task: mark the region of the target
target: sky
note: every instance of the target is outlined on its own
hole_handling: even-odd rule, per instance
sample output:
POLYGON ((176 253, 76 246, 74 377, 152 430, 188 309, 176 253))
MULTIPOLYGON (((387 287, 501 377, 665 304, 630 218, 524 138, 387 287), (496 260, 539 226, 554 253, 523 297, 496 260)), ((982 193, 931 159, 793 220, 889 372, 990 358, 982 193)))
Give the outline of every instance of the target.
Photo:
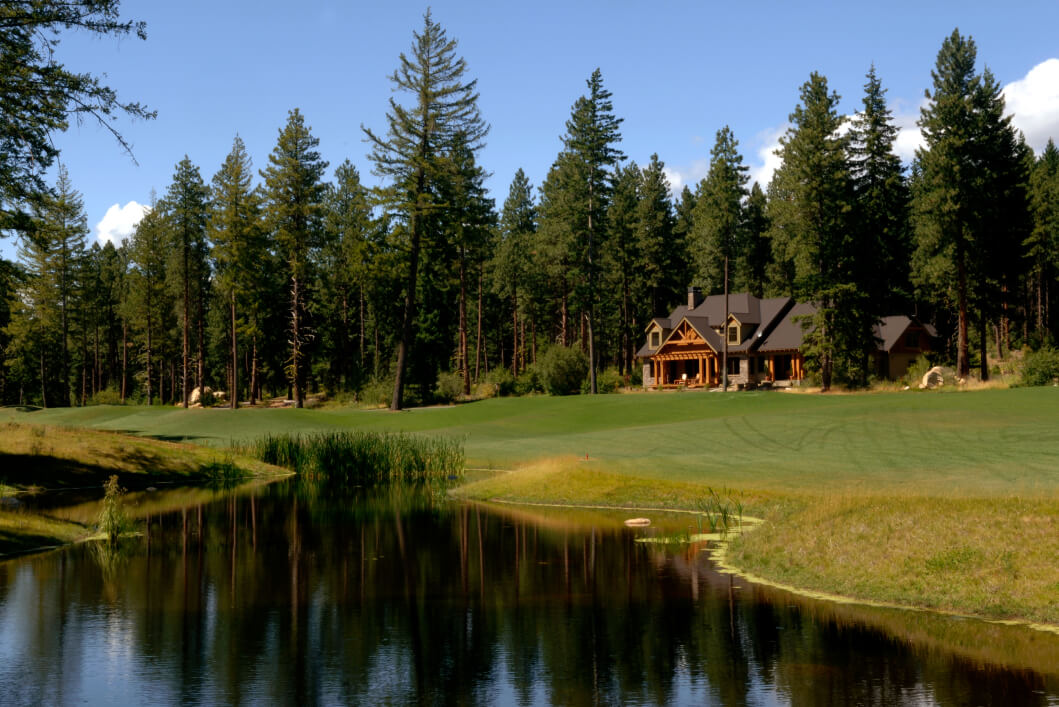
MULTIPOLYGON (((874 64, 901 133, 897 147, 904 160, 911 159, 919 139, 916 123, 940 44, 956 28, 977 43, 979 68, 988 67, 1004 87, 1008 110, 1035 151, 1059 133, 1059 8, 1056 0, 1005 3, 985 2, 787 2, 767 0, 752 3, 669 0, 544 0, 516 3, 505 0, 434 2, 431 15, 454 38, 480 93, 479 108, 492 129, 478 160, 492 175, 487 183, 500 208, 518 167, 538 187, 558 153, 572 105, 586 90, 586 79, 599 67, 618 117, 623 118, 621 151, 642 166, 656 153, 665 164, 674 193, 704 178, 716 132, 726 124, 734 131, 752 177, 765 186, 779 159, 774 154, 803 84, 814 70, 825 75, 847 114, 859 110, 867 70, 874 64)), ((383 134, 389 98, 405 101, 388 80, 422 25, 426 4, 401 0, 367 2, 200 0, 124 0, 122 17, 147 21, 147 40, 103 38, 78 32, 64 33, 56 56, 71 69, 101 74, 122 100, 142 102, 159 113, 156 120, 135 122, 122 116, 113 124, 133 146, 133 158, 124 153, 107 131, 88 121, 54 137, 74 186, 82 195, 93 241, 127 238, 154 193, 163 195, 179 161, 187 154, 208 183, 240 134, 258 170, 264 168, 289 111, 298 106, 317 139, 330 171, 349 158, 367 185, 376 185, 361 125, 383 134)), ((9 237, 0 241, 2 255, 13 259, 16 246, 9 237)))

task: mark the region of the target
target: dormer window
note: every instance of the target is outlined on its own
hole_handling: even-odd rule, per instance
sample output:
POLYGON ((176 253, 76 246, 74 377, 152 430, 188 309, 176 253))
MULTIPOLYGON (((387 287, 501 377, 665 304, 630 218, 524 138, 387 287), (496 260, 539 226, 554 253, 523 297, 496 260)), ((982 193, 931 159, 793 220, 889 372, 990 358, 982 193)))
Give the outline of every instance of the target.
POLYGON ((661 333, 657 330, 655 330, 650 333, 650 346, 653 350, 660 346, 661 333))
POLYGON ((916 349, 920 347, 919 332, 907 332, 905 339, 905 347, 910 348, 916 349))
POLYGON ((727 329, 727 338, 729 344, 738 344, 740 341, 739 328, 739 324, 730 324, 727 329))

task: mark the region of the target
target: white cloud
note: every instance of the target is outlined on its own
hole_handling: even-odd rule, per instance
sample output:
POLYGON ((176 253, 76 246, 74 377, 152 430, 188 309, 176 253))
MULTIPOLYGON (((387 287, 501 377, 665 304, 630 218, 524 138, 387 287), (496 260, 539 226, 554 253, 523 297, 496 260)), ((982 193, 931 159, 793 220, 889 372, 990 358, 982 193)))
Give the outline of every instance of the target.
POLYGON ((705 177, 709 169, 709 161, 705 159, 700 159, 689 165, 677 167, 665 166, 663 170, 665 175, 669 182, 671 194, 678 199, 684 187, 688 187, 693 191, 700 180, 705 177))
POLYGON ((1059 59, 1051 58, 1032 68, 1025 77, 1009 84, 1003 90, 1007 112, 1013 114, 1013 125, 1023 133, 1028 144, 1038 152, 1044 148, 1049 138, 1059 139, 1059 59))
POLYGON ((754 141, 756 158, 756 162, 751 163, 749 173, 750 177, 749 184, 752 185, 756 180, 763 190, 767 190, 768 185, 774 173, 779 167, 782 161, 777 152, 780 147, 780 138, 784 136, 789 126, 789 122, 775 128, 758 133, 754 141))
POLYGON ((116 246, 121 244, 134 230, 136 226, 146 213, 150 211, 150 207, 142 205, 134 201, 130 201, 123 207, 116 203, 109 208, 103 218, 95 227, 97 238, 101 243, 110 242, 116 246))

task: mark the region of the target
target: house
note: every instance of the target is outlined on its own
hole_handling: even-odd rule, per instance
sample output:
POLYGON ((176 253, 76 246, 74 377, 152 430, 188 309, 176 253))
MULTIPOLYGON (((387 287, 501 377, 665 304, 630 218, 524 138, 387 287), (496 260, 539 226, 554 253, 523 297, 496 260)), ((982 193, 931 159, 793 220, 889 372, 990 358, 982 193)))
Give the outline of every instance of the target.
MULTIPOLYGON (((643 362, 643 383, 645 387, 712 387, 720 385, 724 346, 727 338, 728 384, 738 387, 752 387, 765 384, 781 386, 798 385, 805 377, 802 347, 804 333, 800 317, 810 316, 816 311, 812 304, 795 302, 791 297, 759 298, 747 293, 730 294, 726 311, 724 295, 703 297, 697 288, 689 288, 687 305, 678 306, 667 318, 654 318, 646 328, 646 341, 635 356, 643 362)), ((933 330, 908 317, 886 317, 876 328, 876 338, 880 342, 874 365, 881 375, 897 377, 904 374, 912 360, 930 350, 933 330)))

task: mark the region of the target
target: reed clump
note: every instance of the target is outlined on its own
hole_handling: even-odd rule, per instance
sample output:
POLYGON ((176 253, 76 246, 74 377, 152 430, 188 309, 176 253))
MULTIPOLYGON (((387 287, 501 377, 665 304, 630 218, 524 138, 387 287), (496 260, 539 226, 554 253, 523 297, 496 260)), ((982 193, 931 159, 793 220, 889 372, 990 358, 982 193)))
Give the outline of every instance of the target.
POLYGON ((132 528, 132 523, 124 510, 123 498, 126 493, 126 489, 122 488, 119 484, 117 475, 112 475, 104 485, 105 496, 104 494, 103 504, 98 523, 100 530, 111 544, 116 543, 122 534, 129 532, 132 528))
POLYGON ((337 431, 304 435, 270 434, 251 443, 246 451, 262 461, 287 468, 301 475, 346 485, 366 485, 390 482, 438 482, 460 479, 464 473, 465 459, 462 442, 447 438, 357 431, 337 431))

